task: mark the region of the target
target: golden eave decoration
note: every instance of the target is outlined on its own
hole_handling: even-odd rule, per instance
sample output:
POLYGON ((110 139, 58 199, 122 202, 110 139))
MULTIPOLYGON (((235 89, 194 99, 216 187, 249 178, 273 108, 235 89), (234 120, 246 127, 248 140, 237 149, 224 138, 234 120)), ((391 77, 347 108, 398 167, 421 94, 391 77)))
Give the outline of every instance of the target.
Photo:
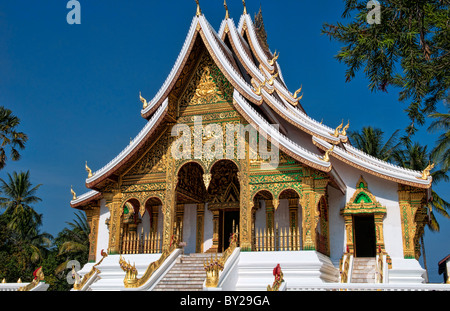
POLYGON ((139 92, 139 96, 140 100, 143 104, 143 109, 146 109, 148 107, 148 103, 146 99, 143 97, 142 98, 141 92, 139 92))
POLYGON ((342 215, 354 214, 365 213, 375 213, 386 214, 386 207, 382 206, 377 200, 375 196, 369 191, 366 181, 361 176, 356 185, 357 189, 345 207, 341 212, 342 215))
POLYGON ((422 176, 420 178, 418 177, 419 179, 426 180, 427 180, 430 175, 431 175, 430 172, 435 166, 435 164, 434 163, 430 163, 424 170, 422 173, 422 176))
POLYGON ((275 56, 269 61, 269 65, 273 66, 279 57, 280 53, 279 55, 276 50, 273 56, 275 56))
POLYGON ((73 200, 76 200, 77 198, 75 191, 74 192, 72 185, 71 188, 71 193, 73 197, 73 200))
POLYGON ((88 178, 91 178, 93 175, 92 170, 88 167, 87 162, 86 160, 85 168, 88 173, 88 178))

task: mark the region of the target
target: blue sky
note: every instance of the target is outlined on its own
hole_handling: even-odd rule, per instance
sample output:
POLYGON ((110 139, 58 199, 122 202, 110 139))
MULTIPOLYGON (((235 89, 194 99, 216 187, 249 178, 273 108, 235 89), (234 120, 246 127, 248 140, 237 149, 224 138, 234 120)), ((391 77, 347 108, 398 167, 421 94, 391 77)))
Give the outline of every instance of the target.
MULTIPOLYGON (((0 171, 0 178, 5 178, 8 172, 30 170, 33 184, 43 184, 37 194, 44 200, 35 207, 44 217, 43 230, 55 235, 73 219, 75 210, 70 208, 70 185, 79 195, 87 191, 84 184, 87 174, 84 168, 85 160, 94 172, 110 161, 135 137, 145 124, 140 115, 142 105, 138 98, 139 90, 148 100, 154 96, 168 75, 182 46, 196 9, 195 0, 147 1, 81 0, 81 25, 69 25, 65 20, 69 11, 66 0, 42 0, 34 1, 0 1, 0 104, 11 109, 21 120, 20 129, 30 136, 20 162, 8 162, 6 168, 0 171)), ((345 66, 333 58, 341 45, 320 34, 323 22, 342 21, 343 1, 330 0, 316 1, 289 1, 247 0, 247 7, 250 14, 256 13, 261 3, 270 49, 280 51, 279 61, 286 83, 292 91, 303 85, 304 94, 302 105, 310 116, 332 127, 337 126, 343 119, 351 121, 351 131, 370 125, 381 128, 389 136, 397 129, 403 129, 409 124, 405 113, 406 103, 398 103, 398 90, 390 88, 388 93, 372 93, 367 89, 368 81, 361 71, 351 83, 345 83, 345 66)), ((437 216, 442 228, 439 234, 426 231, 425 238, 430 279, 435 282, 442 282, 442 276, 437 275, 437 262, 450 253, 450 221, 437 216)), ((217 31, 225 14, 222 1, 200 0, 202 12, 217 31)), ((415 138, 431 150, 437 135, 426 133, 426 125, 415 138)), ((230 15, 238 23, 242 10, 241 0, 228 0, 230 15)), ((450 200, 448 182, 434 188, 445 200, 450 200)))

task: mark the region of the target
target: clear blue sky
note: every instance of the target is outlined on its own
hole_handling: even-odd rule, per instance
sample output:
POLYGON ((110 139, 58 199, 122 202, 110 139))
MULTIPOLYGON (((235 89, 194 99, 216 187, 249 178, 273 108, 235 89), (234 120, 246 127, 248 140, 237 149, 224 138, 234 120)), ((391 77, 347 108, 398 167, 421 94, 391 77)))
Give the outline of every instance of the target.
MULTIPOLYGON (((81 25, 70 25, 66 23, 67 1, 41 0, 37 1, 0 1, 0 104, 11 109, 21 120, 20 129, 30 136, 20 162, 8 162, 6 168, 0 171, 0 178, 5 178, 7 172, 30 170, 33 184, 43 184, 37 194, 44 200, 35 207, 44 217, 43 230, 55 235, 72 220, 75 212, 69 205, 71 184, 79 195, 86 192, 84 182, 87 176, 84 166, 86 160, 94 171, 102 167, 119 153, 141 129, 146 121, 139 116, 142 105, 138 98, 139 90, 148 100, 154 96, 168 75, 182 46, 196 9, 195 0, 147 1, 81 0, 81 25)), ((303 84, 304 97, 301 103, 310 116, 332 127, 336 126, 344 119, 350 119, 352 131, 369 125, 383 129, 388 137, 397 129, 404 129, 408 122, 404 110, 406 105, 397 101, 398 90, 389 89, 389 93, 372 93, 367 89, 368 82, 361 71, 352 83, 345 83, 345 66, 333 59, 340 45, 319 34, 323 23, 341 21, 343 1, 332 0, 314 1, 289 1, 247 0, 248 11, 252 15, 262 6, 270 48, 280 52, 279 60, 287 86, 293 91, 303 84)), ((438 216, 442 231, 438 234, 427 231, 425 236, 430 280, 441 283, 443 277, 437 275, 437 262, 450 253, 450 221, 438 216)), ((225 13, 222 0, 200 0, 203 12, 213 27, 218 29, 225 13)), ((241 0, 228 0, 230 15, 238 23, 242 10, 241 0)), ((427 133, 425 126, 415 138, 432 149, 436 137, 427 133)), ((449 201, 449 184, 442 184, 434 189, 449 201)))

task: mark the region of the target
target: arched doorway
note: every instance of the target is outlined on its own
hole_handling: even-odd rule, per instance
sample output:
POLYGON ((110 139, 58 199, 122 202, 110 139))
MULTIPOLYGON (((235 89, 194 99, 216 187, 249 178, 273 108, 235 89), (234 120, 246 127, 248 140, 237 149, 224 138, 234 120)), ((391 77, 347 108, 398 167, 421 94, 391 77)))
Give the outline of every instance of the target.
POLYGON ((232 234, 238 231, 240 219, 240 186, 237 174, 239 170, 236 164, 230 160, 220 160, 211 167, 210 174, 210 182, 207 191, 207 195, 208 209, 213 213, 213 244, 209 252, 222 252, 228 248, 229 244, 229 240, 232 234))
POLYGON ((363 214, 361 215, 354 215, 353 218, 354 242, 355 253, 355 257, 376 257, 376 237, 374 214, 363 214))
POLYGON ((185 253, 190 253, 201 252, 202 249, 204 224, 203 223, 203 208, 207 193, 204 181, 204 169, 198 162, 188 162, 182 166, 178 171, 178 181, 176 189, 176 195, 175 224, 175 229, 176 233, 179 237, 180 242, 186 242, 184 249, 185 253))

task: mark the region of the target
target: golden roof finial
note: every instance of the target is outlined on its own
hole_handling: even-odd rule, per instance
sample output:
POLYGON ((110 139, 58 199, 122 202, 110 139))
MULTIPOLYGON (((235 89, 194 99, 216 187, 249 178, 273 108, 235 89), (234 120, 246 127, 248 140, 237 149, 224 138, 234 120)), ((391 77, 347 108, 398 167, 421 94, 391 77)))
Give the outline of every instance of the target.
POLYGON ((335 130, 333 136, 335 137, 339 137, 339 131, 342 129, 343 125, 343 119, 342 122, 335 130))
POLYGON ((341 133, 341 135, 345 136, 347 135, 347 131, 350 125, 349 120, 348 123, 343 129, 341 133))
POLYGON ((148 103, 146 99, 142 97, 141 92, 139 92, 139 96, 140 100, 143 104, 143 109, 146 109, 148 107, 148 103))
POLYGON ((229 13, 227 4, 226 0, 224 0, 224 5, 226 12, 225 20, 229 19, 229 13))
POLYGON ((195 1, 197 5, 197 9, 196 16, 198 16, 202 15, 201 9, 200 7, 199 0, 195 0, 195 1))
POLYGON ((91 178, 93 176, 92 171, 89 167, 88 168, 87 162, 86 160, 85 168, 88 173, 88 178, 91 178))
POLYGON ((254 91, 256 95, 260 96, 261 94, 262 87, 266 84, 267 80, 264 80, 260 85, 259 83, 258 89, 257 87, 255 91, 254 91))
POLYGON ((277 72, 276 74, 272 76, 268 82, 269 85, 272 86, 274 85, 274 82, 277 77, 278 77, 279 73, 277 72))
POLYGON ((330 162, 330 158, 329 155, 333 152, 334 148, 334 145, 332 145, 332 147, 326 151, 324 157, 321 159, 326 162, 330 162))
POLYGON ((273 66, 279 57, 279 52, 277 55, 277 51, 275 51, 273 59, 269 61, 269 65, 272 66, 273 66))
POLYGON ((294 100, 300 100, 303 96, 303 95, 299 98, 297 98, 298 94, 302 91, 302 85, 294 94, 293 96, 294 100))
POLYGON ((244 0, 242 0, 244 8, 244 10, 243 14, 246 15, 247 14, 246 1, 244 0))
POLYGON ((434 165, 436 164, 428 162, 430 163, 429 164, 424 170, 422 173, 422 175, 420 179, 427 180, 430 175, 430 171, 436 166, 434 165))
POLYGON ((76 193, 74 191, 72 185, 71 187, 71 191, 73 198, 73 200, 76 200, 77 198, 76 193))

